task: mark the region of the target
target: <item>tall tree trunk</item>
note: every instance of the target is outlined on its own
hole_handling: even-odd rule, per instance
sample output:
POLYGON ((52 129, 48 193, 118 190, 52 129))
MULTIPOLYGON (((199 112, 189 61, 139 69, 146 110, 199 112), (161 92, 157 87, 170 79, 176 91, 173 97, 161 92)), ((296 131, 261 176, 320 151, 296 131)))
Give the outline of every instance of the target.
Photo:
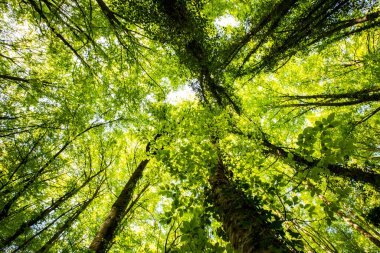
POLYGON ((21 251, 24 248, 33 240, 41 234, 47 230, 52 226, 60 219, 67 214, 76 208, 77 208, 78 205, 74 205, 76 206, 72 206, 69 210, 67 210, 54 219, 42 229, 38 231, 38 232, 27 239, 20 245, 14 250, 11 252, 13 253, 21 251))
POLYGON ((52 205, 45 209, 40 213, 36 216, 28 221, 23 222, 16 230, 13 234, 4 239, 0 241, 0 247, 2 248, 8 245, 13 241, 19 236, 25 232, 28 228, 40 221, 46 218, 48 215, 59 207, 67 200, 73 196, 89 183, 92 179, 100 174, 103 170, 101 170, 94 175, 88 178, 77 188, 72 189, 67 192, 57 200, 56 201, 52 203, 52 205))
POLYGON ((350 212, 350 215, 360 222, 363 226, 367 227, 367 229, 371 231, 377 238, 380 238, 380 233, 372 226, 374 225, 370 223, 359 214, 355 213, 356 211, 357 213, 356 209, 355 212, 352 209, 350 212))
MULTIPOLYGON (((234 248, 244 253, 261 252, 292 252, 287 246, 281 234, 282 227, 280 221, 279 224, 280 228, 275 229, 269 220, 273 215, 259 206, 259 202, 249 198, 241 189, 237 188, 235 183, 228 178, 228 170, 223 163, 220 154, 214 173, 210 176, 209 181, 211 185, 211 200, 217 217, 223 224, 223 228, 234 248)), ((278 217, 275 221, 279 221, 278 217)))
POLYGON ((39 144, 43 137, 45 137, 46 133, 43 134, 41 134, 38 138, 32 145, 28 152, 20 159, 20 161, 16 167, 12 171, 8 178, 7 178, 5 183, 0 186, 0 191, 12 182, 12 180, 15 175, 23 165, 24 167, 28 162, 32 153, 33 153, 39 144))
MULTIPOLYGON (((341 218, 349 225, 362 235, 367 238, 378 247, 380 248, 380 240, 379 240, 369 232, 357 223, 355 222, 343 212, 341 210, 337 210, 335 213, 341 218)), ((319 197, 326 205, 330 205, 331 203, 325 196, 321 195, 319 195, 319 197)))
POLYGON ((336 211, 337 215, 343 219, 344 221, 361 234, 365 237, 367 238, 379 248, 380 248, 380 240, 379 240, 369 232, 357 223, 355 222, 351 219, 345 214, 341 211, 336 211))
POLYGON ((58 152, 55 153, 53 157, 48 160, 37 172, 33 173, 31 177, 27 180, 24 186, 18 191, 14 194, 12 198, 7 201, 3 207, 0 212, 0 221, 1 221, 9 216, 9 212, 11 208, 14 204, 29 188, 36 180, 37 178, 41 176, 47 167, 65 150, 69 145, 72 141, 67 141, 61 148, 58 152))
MULTIPOLYGON (((110 211, 107 216, 107 217, 101 226, 91 244, 88 248, 98 253, 102 252, 106 252, 110 246, 115 236, 116 232, 119 227, 122 220, 126 214, 126 211, 129 205, 132 201, 133 193, 139 180, 142 178, 143 172, 150 160, 148 159, 143 159, 135 170, 112 206, 110 211)), ((148 143, 146 147, 146 153, 150 152, 150 143, 148 143)), ((154 139, 155 141, 161 134, 157 134, 154 139)))
POLYGON ((317 246, 326 252, 331 252, 338 253, 337 249, 335 248, 333 244, 317 231, 312 227, 309 224, 307 227, 299 224, 296 220, 293 220, 292 222, 298 229, 300 231, 306 236, 312 240, 317 246))
POLYGON ((365 89, 357 91, 346 93, 330 94, 304 95, 294 95, 282 96, 288 100, 286 101, 291 101, 298 100, 298 102, 286 104, 286 102, 278 107, 299 107, 318 106, 322 107, 323 106, 344 106, 355 105, 363 103, 376 102, 380 100, 380 93, 379 88, 374 88, 372 89, 365 89))
POLYGON ((117 121, 117 119, 105 122, 91 125, 82 131, 77 134, 71 139, 65 142, 65 144, 37 171, 34 173, 32 175, 21 188, 21 189, 14 194, 13 197, 6 202, 3 207, 0 211, 0 221, 1 221, 9 216, 9 212, 11 208, 16 202, 35 182, 45 171, 55 160, 59 155, 65 151, 68 146, 72 143, 79 137, 91 130, 91 129, 106 125, 115 121, 117 121))
POLYGON ((99 252, 106 252, 109 246, 115 237, 115 233, 120 224, 119 224, 125 215, 125 211, 132 200, 134 190, 138 182, 142 176, 143 172, 147 165, 150 159, 146 159, 141 161, 139 165, 135 170, 115 202, 112 206, 111 210, 104 221, 92 242, 89 248, 94 251, 99 252))
POLYGON ((40 253, 47 253, 52 248, 59 238, 63 232, 70 228, 72 224, 81 214, 97 196, 99 192, 100 188, 100 186, 99 186, 94 193, 91 198, 86 201, 85 202, 80 208, 80 209, 75 212, 72 216, 68 218, 65 222, 59 229, 50 239, 50 240, 43 245, 37 252, 40 253))

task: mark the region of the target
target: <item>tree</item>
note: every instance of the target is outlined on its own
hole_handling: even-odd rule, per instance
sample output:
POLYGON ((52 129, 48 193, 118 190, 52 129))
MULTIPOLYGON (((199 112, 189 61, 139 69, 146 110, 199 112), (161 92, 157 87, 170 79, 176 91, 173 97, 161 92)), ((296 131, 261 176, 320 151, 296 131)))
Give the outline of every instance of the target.
POLYGON ((380 239, 377 218, 380 183, 378 126, 379 120, 379 38, 380 6, 377 1, 311 1, 283 0, 264 1, 184 0, 86 0, 64 1, 38 0, 14 1, 1 3, 0 78, 0 248, 5 252, 81 252, 86 251, 109 252, 376 252, 380 239))

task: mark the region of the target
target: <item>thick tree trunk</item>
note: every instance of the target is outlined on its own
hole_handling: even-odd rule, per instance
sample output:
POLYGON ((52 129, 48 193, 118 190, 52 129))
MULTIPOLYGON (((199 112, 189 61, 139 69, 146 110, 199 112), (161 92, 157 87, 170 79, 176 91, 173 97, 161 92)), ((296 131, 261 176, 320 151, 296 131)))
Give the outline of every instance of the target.
POLYGON ((234 248, 244 253, 261 252, 292 252, 286 247, 285 243, 281 237, 280 232, 281 228, 274 229, 269 219, 274 216, 263 209, 253 200, 248 198, 242 190, 237 188, 235 184, 227 177, 228 171, 224 165, 220 156, 214 172, 210 177, 209 181, 211 185, 211 198, 214 209, 218 219, 223 223, 223 228, 234 248))

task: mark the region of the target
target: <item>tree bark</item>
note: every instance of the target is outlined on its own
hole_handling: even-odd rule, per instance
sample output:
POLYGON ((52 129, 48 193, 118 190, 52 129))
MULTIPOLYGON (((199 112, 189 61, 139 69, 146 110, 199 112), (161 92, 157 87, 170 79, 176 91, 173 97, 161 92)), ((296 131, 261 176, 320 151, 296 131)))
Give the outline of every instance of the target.
POLYGON ((147 165, 150 159, 146 159, 141 161, 139 165, 135 170, 115 202, 112 206, 111 210, 104 221, 92 242, 89 248, 96 252, 106 252, 109 246, 115 237, 115 233, 120 224, 119 224, 125 215, 125 211, 132 200, 133 192, 138 182, 142 176, 143 172, 147 165))
MULTIPOLYGON (((101 226, 91 244, 89 247, 89 249, 98 253, 106 252, 110 246, 114 238, 122 220, 126 214, 126 211, 129 205, 132 201, 133 193, 139 180, 142 178, 143 172, 150 160, 148 159, 143 159, 135 170, 112 206, 110 211, 107 216, 107 217, 101 226)), ((146 153, 150 152, 150 143, 148 143, 146 147, 146 153)), ((155 140, 161 136, 160 134, 157 134, 154 139, 155 140)))
POLYGON ((269 212, 263 209, 251 199, 228 178, 228 171, 219 155, 217 164, 214 173, 210 176, 209 181, 211 185, 211 198, 214 209, 218 219, 223 223, 223 228, 234 248, 244 253, 261 252, 292 252, 286 245, 281 235, 282 228, 275 230, 269 220, 273 215, 269 212))

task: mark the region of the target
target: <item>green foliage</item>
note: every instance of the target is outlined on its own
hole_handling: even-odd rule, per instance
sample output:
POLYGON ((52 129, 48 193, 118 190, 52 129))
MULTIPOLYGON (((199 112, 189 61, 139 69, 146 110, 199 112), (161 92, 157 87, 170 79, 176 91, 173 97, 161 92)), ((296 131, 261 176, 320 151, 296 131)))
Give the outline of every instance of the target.
POLYGON ((11 0, 0 4, 0 251, 10 252, 89 252, 88 248, 122 190, 142 160, 150 160, 133 192, 131 201, 119 225, 110 252, 237 252, 239 240, 263 251, 318 252, 377 252, 379 237, 380 144, 379 140, 380 76, 379 3, 375 1, 333 0, 320 1, 262 0, 240 1, 210 0, 129 0, 23 1, 11 0), (220 175, 216 166, 222 162, 228 168, 220 175))

